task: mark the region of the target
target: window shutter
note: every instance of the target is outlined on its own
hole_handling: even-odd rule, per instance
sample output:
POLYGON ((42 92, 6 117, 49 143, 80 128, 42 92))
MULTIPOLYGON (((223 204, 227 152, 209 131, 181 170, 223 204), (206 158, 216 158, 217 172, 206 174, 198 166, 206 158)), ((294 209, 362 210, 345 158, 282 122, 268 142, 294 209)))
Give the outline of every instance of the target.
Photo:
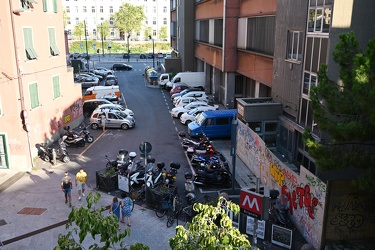
POLYGON ((43 8, 44 12, 47 12, 48 8, 47 5, 47 1, 49 0, 43 0, 43 8))
POLYGON ((57 13, 58 9, 57 4, 57 0, 53 0, 53 9, 54 13, 57 13))
POLYGON ((55 99, 61 96, 60 93, 59 78, 59 76, 54 76, 53 79, 53 83, 54 99, 55 99))

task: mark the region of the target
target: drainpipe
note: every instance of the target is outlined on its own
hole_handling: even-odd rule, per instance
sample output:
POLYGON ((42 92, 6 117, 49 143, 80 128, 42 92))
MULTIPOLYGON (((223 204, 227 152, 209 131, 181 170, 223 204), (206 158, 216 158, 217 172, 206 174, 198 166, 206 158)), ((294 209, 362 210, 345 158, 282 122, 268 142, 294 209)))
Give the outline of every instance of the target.
MULTIPOLYGON (((26 109, 24 99, 23 85, 22 78, 22 74, 19 65, 18 45, 17 44, 15 30, 14 19, 12 9, 13 11, 12 0, 9 0, 11 22, 12 28, 12 32, 14 47, 14 52, 17 72, 17 76, 20 100, 21 112, 27 112, 26 109)), ((29 129, 25 127, 27 142, 29 150, 29 155, 32 168, 34 167, 34 164, 32 159, 32 155, 31 151, 32 151, 30 140, 30 136, 29 129)))
POLYGON ((225 26, 226 28, 226 10, 227 4, 226 6, 227 0, 224 0, 223 19, 223 36, 222 53, 222 71, 225 72, 225 48, 226 42, 225 44, 226 31, 225 26))

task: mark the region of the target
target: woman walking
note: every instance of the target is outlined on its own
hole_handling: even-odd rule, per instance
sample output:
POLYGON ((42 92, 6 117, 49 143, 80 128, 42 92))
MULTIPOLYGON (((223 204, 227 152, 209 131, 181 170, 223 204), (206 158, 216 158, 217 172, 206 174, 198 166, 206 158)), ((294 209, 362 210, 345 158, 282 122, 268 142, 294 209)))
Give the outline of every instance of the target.
POLYGON ((113 213, 114 214, 118 217, 118 221, 120 218, 120 211, 121 203, 119 202, 117 197, 114 197, 113 200, 112 204, 110 206, 109 213, 113 213))
POLYGON ((124 223, 125 223, 124 219, 127 218, 127 224, 130 228, 131 225, 130 220, 133 203, 133 201, 128 197, 126 193, 122 193, 121 196, 123 200, 122 201, 122 205, 121 203, 122 209, 122 215, 121 222, 124 223))

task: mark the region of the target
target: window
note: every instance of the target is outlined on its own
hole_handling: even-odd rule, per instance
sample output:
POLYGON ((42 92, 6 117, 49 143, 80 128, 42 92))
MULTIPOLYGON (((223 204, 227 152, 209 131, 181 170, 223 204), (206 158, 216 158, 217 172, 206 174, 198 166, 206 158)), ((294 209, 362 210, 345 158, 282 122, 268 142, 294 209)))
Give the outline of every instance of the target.
POLYGON ((32 28, 23 28, 24 37, 25 51, 27 59, 28 60, 33 60, 37 58, 37 54, 35 50, 34 51, 33 41, 32 28))
POLYGON ((71 20, 68 16, 67 20, 67 24, 71 24, 71 20))
POLYGON ((153 25, 156 25, 156 17, 153 17, 153 25))
POLYGON ((93 36, 96 36, 97 32, 96 33, 96 29, 93 29, 92 34, 93 32, 93 36))
POLYGON ((167 18, 163 18, 163 24, 166 25, 167 25, 167 18))
POLYGON ((113 25, 113 18, 111 16, 109 21, 110 25, 113 25))
POLYGON ((328 38, 314 37, 307 37, 306 45, 305 62, 305 70, 308 71, 314 72, 318 72, 321 64, 326 64, 327 62, 328 46, 328 38))
POLYGON ((52 78, 53 82, 53 87, 54 99, 59 98, 61 96, 60 89, 59 80, 59 76, 55 76, 52 78))
POLYGON ((113 13, 113 6, 110 6, 109 9, 109 13, 113 13))
POLYGON ((288 31, 287 44, 287 54, 286 58, 290 60, 301 62, 302 58, 302 48, 303 36, 303 32, 301 31, 288 31))
POLYGON ((80 12, 78 10, 78 6, 75 6, 75 13, 76 13, 80 12))
POLYGON ((29 91, 30 97, 31 109, 33 109, 39 106, 38 88, 38 87, 37 83, 33 83, 29 85, 29 91))
POLYGON ((156 7, 154 5, 153 9, 153 13, 156 13, 156 7))
POLYGON ((44 12, 52 12, 57 13, 58 9, 57 8, 57 0, 43 0, 43 8, 44 12))
POLYGON ((21 6, 24 10, 28 10, 34 6, 32 4, 37 2, 34 0, 21 0, 20 2, 21 6))
POLYGON ((202 42, 208 43, 209 41, 209 20, 203 20, 199 22, 199 40, 202 42))
POLYGON ((163 13, 166 13, 167 11, 167 7, 165 5, 163 8, 163 13))
POLYGON ((332 6, 332 1, 326 0, 325 1, 321 0, 319 1, 310 1, 309 13, 308 22, 308 29, 307 27, 308 32, 317 33, 329 33, 329 29, 331 22, 332 6))
POLYGON ((9 168, 8 152, 6 136, 5 134, 0 134, 0 169, 5 169, 9 168))
POLYGON ((92 13, 95 13, 95 6, 92 6, 92 13))
POLYGON ((70 13, 70 7, 68 6, 66 6, 66 12, 69 13, 70 13))
POLYGON ((222 47, 223 39, 223 19, 215 19, 214 22, 214 45, 222 47))
POLYGON ((153 30, 153 36, 156 36, 157 34, 156 30, 153 30))
POLYGON ((85 6, 83 6, 83 12, 86 13, 87 11, 87 7, 85 6))
POLYGON ((77 24, 79 24, 79 19, 80 18, 76 17, 75 22, 77 24))
POLYGON ((49 39, 50 51, 50 55, 55 56, 59 55, 60 52, 59 51, 56 44, 55 29, 56 28, 48 28, 49 39))
POLYGON ((275 25, 275 16, 268 16, 266 17, 262 17, 248 18, 247 33, 247 38, 246 49, 252 51, 262 53, 268 55, 273 56, 274 51, 275 25))
POLYGON ((103 10, 103 6, 100 6, 100 13, 101 13, 105 12, 103 10))

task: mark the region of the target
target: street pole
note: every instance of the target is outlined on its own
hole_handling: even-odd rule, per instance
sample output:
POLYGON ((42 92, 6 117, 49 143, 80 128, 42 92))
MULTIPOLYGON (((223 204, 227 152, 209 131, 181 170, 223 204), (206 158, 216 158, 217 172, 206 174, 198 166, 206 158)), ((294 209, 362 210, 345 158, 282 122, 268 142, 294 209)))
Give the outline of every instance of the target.
POLYGON ((88 48, 87 35, 86 22, 84 19, 84 30, 85 34, 86 48, 86 58, 87 66, 87 70, 89 70, 89 64, 88 59, 89 61, 88 57, 89 59, 88 54, 88 48))
POLYGON ((155 60, 154 45, 154 40, 151 36, 150 34, 149 37, 151 40, 152 38, 153 52, 152 56, 153 60, 153 68, 155 68, 155 60))
POLYGON ((104 40, 103 31, 102 22, 101 24, 101 33, 102 47, 102 55, 104 58, 104 40))
POLYGON ((235 116, 233 118, 231 126, 231 150, 230 154, 232 157, 232 188, 234 194, 235 181, 236 167, 236 152, 237 130, 238 122, 235 116))

